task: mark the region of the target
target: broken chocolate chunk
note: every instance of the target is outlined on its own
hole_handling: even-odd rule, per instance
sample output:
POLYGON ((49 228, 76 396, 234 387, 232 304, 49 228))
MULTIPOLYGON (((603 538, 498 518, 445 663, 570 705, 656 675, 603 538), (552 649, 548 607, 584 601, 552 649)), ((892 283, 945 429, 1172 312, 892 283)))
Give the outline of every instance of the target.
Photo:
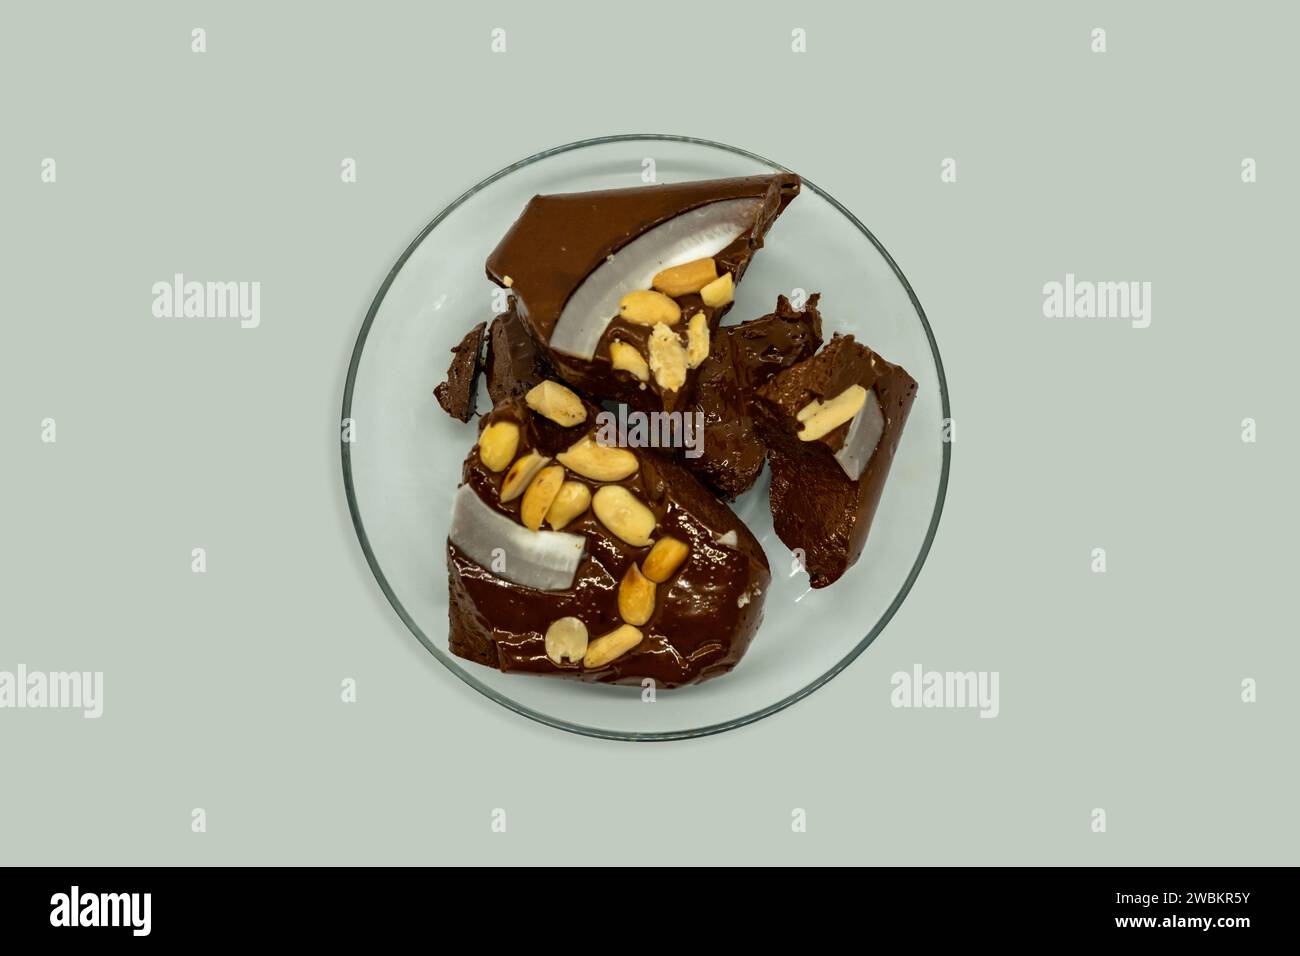
POLYGON ((691 402, 699 362, 707 355, 707 339, 732 303, 733 290, 774 221, 799 191, 800 179, 791 173, 534 197, 486 262, 487 277, 513 292, 522 321, 534 341, 567 382, 598 398, 621 401, 643 411, 681 411, 691 402))
POLYGON ((849 336, 836 335, 818 354, 776 375, 758 391, 755 409, 759 432, 768 446, 771 471, 770 502, 776 534, 790 549, 801 549, 812 588, 822 588, 834 582, 859 558, 864 545, 918 385, 902 367, 890 363, 849 336))
POLYGON ((439 404, 448 415, 463 422, 468 422, 474 413, 482 344, 487 323, 483 322, 473 327, 456 347, 452 349, 453 357, 447 373, 447 379, 433 390, 439 404))
POLYGON ((485 368, 489 395, 494 405, 523 395, 542 381, 556 377, 554 370, 528 332, 519 316, 515 300, 511 298, 507 311, 493 320, 488 333, 488 347, 485 368))
POLYGON ((548 675, 594 682, 640 685, 647 677, 663 688, 702 681, 729 671, 742 658, 759 625, 770 573, 762 547, 741 520, 681 466, 656 455, 595 443, 592 420, 566 429, 536 413, 520 398, 499 403, 482 421, 481 441, 465 462, 447 545, 449 584, 449 648, 457 656, 504 671, 548 675))
POLYGON ((681 462, 726 500, 733 500, 752 486, 762 471, 767 449, 755 426, 752 407, 756 391, 778 373, 813 355, 822 343, 820 315, 817 310, 818 295, 813 294, 800 311, 793 308, 785 296, 779 296, 775 312, 734 326, 722 326, 713 337, 709 355, 700 367, 693 411, 703 415, 703 437, 698 458, 683 457, 681 462))

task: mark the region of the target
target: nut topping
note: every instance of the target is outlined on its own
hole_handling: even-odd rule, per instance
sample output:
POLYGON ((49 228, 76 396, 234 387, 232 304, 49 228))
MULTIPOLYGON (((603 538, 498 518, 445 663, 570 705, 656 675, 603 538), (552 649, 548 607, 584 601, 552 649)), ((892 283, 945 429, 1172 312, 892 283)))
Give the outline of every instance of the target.
POLYGON ((546 515, 546 520, 554 530, 559 531, 586 511, 591 501, 591 493, 587 486, 581 482, 569 480, 561 485, 546 515))
POLYGON ((558 619, 549 626, 544 637, 545 652, 550 660, 558 664, 565 660, 575 663, 581 661, 588 652, 588 630, 581 620, 576 617, 569 616, 558 619))
POLYGON ((712 307, 719 307, 724 306, 732 302, 734 298, 734 283, 730 273, 723 273, 720 277, 706 285, 699 291, 705 305, 712 307))
POLYGON ((798 438, 803 441, 811 441, 822 437, 839 426, 851 420, 863 405, 867 396, 867 391, 860 385, 854 384, 834 397, 826 401, 814 399, 797 412, 796 419, 804 425, 798 433, 798 438))
POLYGON ((616 659, 635 647, 642 641, 643 636, 640 630, 630 624, 624 624, 613 631, 593 639, 589 643, 582 662, 585 669, 593 669, 601 667, 616 659))
POLYGON ((656 523, 655 514, 630 491, 621 485, 605 485, 598 489, 593 497, 592 506, 597 518, 612 533, 625 542, 635 547, 649 546, 656 523))
POLYGON ((529 485, 538 471, 550 462, 549 458, 535 452, 529 452, 514 462, 501 484, 500 501, 504 503, 511 501, 520 496, 529 485))
POLYGON ((612 341, 609 347, 611 365, 614 370, 620 370, 630 372, 637 380, 644 382, 649 380, 650 371, 645 359, 635 347, 622 341, 612 341))
POLYGON ((703 312, 697 312, 690 320, 688 326, 688 336, 686 360, 688 367, 693 369, 699 366, 708 355, 710 348, 710 334, 707 320, 703 312))
POLYGON ((642 564, 640 571, 650 582, 663 583, 674 573, 687 557, 689 549, 686 543, 671 537, 661 537, 654 545, 642 564))
POLYGON ((643 325, 654 325, 658 323, 673 325, 679 321, 681 316, 680 308, 674 300, 660 292, 649 290, 635 290, 624 295, 620 301, 620 316, 630 322, 643 325))
POLYGON ((699 291, 705 286, 717 278, 716 266, 713 259, 707 257, 688 262, 677 266, 662 270, 653 277, 652 284, 653 288, 669 296, 676 297, 699 291))
POLYGON ((520 517, 524 526, 538 532, 564 482, 565 470, 561 465, 551 465, 538 472, 525 491, 521 504, 520 517))
POLYGON ((686 351, 677 335, 665 324, 655 324, 649 343, 649 367, 653 371, 656 384, 664 391, 677 391, 685 384, 687 365, 686 351))
POLYGON ((587 419, 587 412, 582 402, 574 392, 565 386, 552 380, 545 380, 534 387, 526 394, 525 401, 530 408, 552 421, 564 427, 570 427, 581 423, 587 419))
POLYGON ((518 447, 520 432, 519 426, 514 422, 502 420, 488 425, 481 434, 478 441, 479 456, 484 466, 493 472, 499 472, 508 466, 513 459, 518 447))
POLYGON ((634 625, 643 625, 649 620, 654 611, 656 585, 642 574, 636 563, 631 563, 621 582, 618 591, 618 605, 620 614, 625 622, 634 625))
POLYGON ((617 481, 628 477, 638 470, 638 462, 636 456, 626 449, 600 445, 590 435, 585 437, 557 456, 558 461, 577 474, 596 481, 617 481))

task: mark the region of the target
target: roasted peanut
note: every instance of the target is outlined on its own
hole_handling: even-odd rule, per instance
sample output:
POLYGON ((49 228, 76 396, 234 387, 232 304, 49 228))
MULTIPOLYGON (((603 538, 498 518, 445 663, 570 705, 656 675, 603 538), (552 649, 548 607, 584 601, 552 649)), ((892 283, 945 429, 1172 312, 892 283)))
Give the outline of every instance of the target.
POLYGON ((539 470, 550 463, 550 458, 535 452, 529 452, 515 461, 503 480, 501 488, 500 499, 503 503, 511 501, 523 494, 539 470))
POLYGON ((700 295, 705 304, 711 307, 719 307, 724 306, 732 302, 734 298, 734 283, 730 273, 723 274, 700 290, 700 295))
POLYGON ((675 297, 697 292, 717 278, 716 264, 712 258, 702 258, 662 270, 653 277, 652 284, 653 288, 670 296, 675 297))
POLYGON ((620 316, 628 321, 638 324, 651 325, 658 323, 673 325, 679 321, 681 316, 680 308, 675 301, 662 293, 651 290, 636 290, 623 296, 620 302, 620 316))
POLYGON ((665 536, 656 541, 641 566, 641 573, 652 582, 661 583, 668 580, 688 556, 689 549, 685 543, 675 538, 665 536))
POLYGON ((524 526, 534 531, 539 531, 564 481, 565 469, 559 465, 552 465, 539 471, 527 487, 521 503, 520 518, 524 526))
POLYGON ((591 492, 585 484, 575 481, 564 481, 555 497, 546 516, 546 521, 554 530, 559 531, 586 511, 591 501, 591 492))
POLYGON ((664 391, 677 391, 685 384, 687 367, 686 350, 677 335, 666 324, 656 324, 652 332, 649 345, 649 366, 653 373, 657 385, 664 391))
POLYGON ((577 474, 596 481, 616 481, 624 479, 637 471, 638 463, 636 455, 626 449, 600 445, 590 435, 585 437, 557 456, 558 461, 577 474))
POLYGON ((558 619, 549 626, 544 636, 545 651, 549 659, 558 664, 565 660, 576 663, 584 658, 589 649, 588 630, 581 620, 575 617, 569 616, 558 619))
POLYGON ((645 624, 654 612, 656 586, 654 582, 645 577, 634 562, 628 568, 620 584, 618 594, 618 604, 620 615, 626 623, 639 626, 645 624))
POLYGON ((643 382, 648 381, 650 374, 649 368, 645 359, 635 347, 622 341, 610 342, 609 351, 612 369, 630 372, 638 380, 643 382))
POLYGON ((703 312, 697 312, 690 320, 688 324, 688 335, 686 361, 689 368, 697 368, 709 354, 710 346, 710 334, 707 320, 703 312))
POLYGON ((587 412, 582 402, 574 392, 560 383, 550 380, 545 380, 534 387, 526 394, 525 401, 530 408, 552 421, 562 426, 569 427, 582 423, 587 417, 587 412))
POLYGON ((860 385, 854 384, 829 400, 825 401, 814 399, 797 412, 796 419, 804 425, 797 435, 803 441, 811 441, 822 437, 840 425, 852 419, 865 402, 868 392, 860 385))
POLYGON ((646 546, 650 544, 656 521, 654 513, 630 491, 621 485, 605 485, 598 489, 593 497, 592 506, 597 518, 612 533, 625 542, 636 547, 646 546))
POLYGON ((480 435, 478 442, 479 457, 484 466, 493 472, 499 472, 508 466, 516 454, 520 436, 519 426, 514 422, 502 420, 489 424, 480 435))
POLYGON ((590 640, 582 662, 584 668, 591 669, 602 667, 636 647, 643 639, 642 632, 630 624, 624 624, 613 631, 590 640))

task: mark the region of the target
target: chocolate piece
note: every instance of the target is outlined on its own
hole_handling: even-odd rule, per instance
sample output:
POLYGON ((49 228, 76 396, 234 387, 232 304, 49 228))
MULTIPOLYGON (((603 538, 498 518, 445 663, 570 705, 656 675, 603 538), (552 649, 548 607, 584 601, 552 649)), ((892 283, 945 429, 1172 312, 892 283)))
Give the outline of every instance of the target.
POLYGON ((474 413, 482 343, 487 323, 483 322, 473 327, 456 347, 452 349, 453 357, 447 373, 447 379, 433 390, 439 404, 448 415, 463 422, 468 422, 474 413))
POLYGON ((836 335, 818 354, 784 371, 758 390, 755 408, 759 431, 768 445, 771 474, 770 501, 776 533, 790 549, 802 549, 812 588, 822 588, 834 582, 859 558, 918 385, 902 367, 893 365, 849 336, 836 335), (858 387, 867 393, 853 415, 814 440, 801 440, 799 432, 813 433, 817 427, 810 415, 814 402, 830 403, 847 392, 856 397, 858 387))
POLYGON ((543 380, 556 377, 555 371, 529 334, 519 316, 515 300, 511 299, 507 311, 493 320, 488 333, 488 348, 485 366, 488 392, 494 405, 521 396, 543 380))
POLYGON ((697 458, 682 457, 682 463, 726 500, 733 500, 753 485, 762 470, 767 450, 755 426, 751 407, 757 390, 778 373, 811 356, 822 345, 821 320, 816 307, 820 295, 811 295, 803 310, 794 310, 785 296, 779 296, 774 313, 733 326, 723 326, 713 337, 709 356, 700 367, 693 412, 703 413, 704 428, 701 455, 697 458))
POLYGON ((481 506, 509 519, 524 536, 556 531, 527 532, 520 519, 529 492, 502 504, 501 487, 511 468, 492 472, 473 450, 465 462, 461 495, 475 495, 448 541, 450 649, 457 656, 505 671, 565 677, 591 682, 637 684, 648 677, 664 688, 705 680, 730 670, 742 657, 759 625, 770 574, 762 548, 741 520, 677 463, 630 449, 609 449, 635 458, 636 472, 615 481, 597 481, 578 473, 587 469, 564 452, 595 431, 594 418, 567 430, 543 419, 517 399, 500 403, 481 423, 483 427, 505 420, 519 425, 520 437, 515 460, 532 452, 575 464, 565 474, 566 482, 581 482, 595 495, 590 507, 564 525, 557 540, 520 543, 513 531, 502 535, 499 570, 470 558, 469 549, 485 555, 481 533, 494 522, 479 522, 470 540, 464 528, 481 506), (631 576, 641 597, 649 583, 653 588, 654 608, 638 627, 643 639, 608 662, 589 656, 587 663, 552 659, 547 652, 545 632, 559 618, 576 617, 584 624, 591 643, 623 626, 626 618, 643 619, 620 599, 620 582, 631 576), (684 561, 647 562, 652 546, 629 544, 605 524, 619 516, 599 507, 602 489, 623 488, 654 517, 653 541, 673 537, 688 548, 684 561), (564 566, 570 535, 584 540, 583 556, 569 587, 550 588, 561 581, 539 568, 564 566), (549 589, 521 586, 519 579, 537 580, 549 589), (647 573, 644 579, 630 573, 633 564, 647 573))
MULTIPOLYGON (((696 375, 689 367, 679 385, 660 384, 661 375, 640 376, 613 366, 609 347, 616 342, 627 343, 653 368, 659 364, 651 347, 654 324, 637 322, 619 312, 624 294, 651 288, 653 278, 664 269, 711 257, 719 277, 727 274, 737 283, 772 223, 799 191, 799 177, 782 174, 534 197, 486 262, 488 278, 513 291, 525 327, 566 381, 594 396, 622 401, 643 411, 682 410, 690 401, 696 375)), ((671 297, 681 318, 664 324, 674 343, 687 348, 690 319, 701 312, 710 331, 715 330, 731 299, 706 305, 706 289, 671 297)), ((661 341, 660 352, 672 351, 661 341)))

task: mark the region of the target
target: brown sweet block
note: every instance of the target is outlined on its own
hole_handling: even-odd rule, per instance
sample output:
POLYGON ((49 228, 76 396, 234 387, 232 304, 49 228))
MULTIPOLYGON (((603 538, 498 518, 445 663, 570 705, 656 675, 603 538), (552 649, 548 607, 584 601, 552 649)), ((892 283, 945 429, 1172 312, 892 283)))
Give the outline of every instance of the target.
POLYGON ((447 373, 447 379, 433 390, 439 404, 448 415, 463 422, 468 422, 474 413, 483 337, 488 323, 479 323, 470 330, 456 347, 452 349, 453 357, 447 373))
POLYGON ((697 375, 696 365, 674 374, 657 369, 674 367, 679 350, 689 350, 691 319, 698 315, 711 334, 732 302, 686 282, 681 288, 670 287, 656 303, 670 311, 659 333, 650 312, 639 310, 642 321, 619 309, 625 293, 650 293, 654 277, 664 269, 710 259, 717 278, 738 283, 774 221, 800 190, 797 175, 780 174, 534 197, 486 261, 487 277, 513 292, 524 327, 566 382, 596 398, 621 401, 643 411, 682 411, 690 402, 697 375), (617 368, 610 347, 618 345, 626 356, 630 347, 650 369, 617 368))
POLYGON ((836 335, 819 353, 776 376, 758 391, 756 406, 759 431, 768 445, 771 476, 770 502, 776 533, 790 549, 802 549, 811 585, 817 589, 833 583, 858 559, 864 545, 918 385, 902 367, 890 363, 849 336, 836 335), (812 440, 801 439, 817 430, 812 414, 821 402, 833 410, 857 395, 856 388, 867 393, 854 416, 812 440))
POLYGON ((702 413, 704 426, 699 458, 681 457, 682 463, 726 500, 732 500, 751 487, 761 473, 767 450, 756 428, 752 407, 757 391, 779 372, 811 356, 822 345, 821 320, 817 309, 818 295, 813 294, 801 310, 794 309, 785 296, 779 296, 775 312, 734 326, 722 326, 713 337, 710 355, 700 367, 693 412, 702 413))
POLYGON ((512 299, 506 312, 493 320, 488 333, 488 347, 485 368, 489 395, 494 405, 512 398, 521 397, 543 380, 556 377, 556 373, 529 334, 517 312, 517 303, 512 299))
POLYGON ((702 681, 729 671, 740 660, 758 628, 770 575, 763 549, 740 519, 679 465, 658 456, 629 449, 607 449, 621 456, 612 463, 636 468, 620 478, 618 467, 592 478, 612 462, 571 457, 567 451, 594 432, 594 418, 567 429, 537 416, 522 400, 508 400, 483 419, 480 443, 466 459, 447 545, 450 650, 459 657, 502 670, 606 683, 638 684, 647 677, 663 688, 702 681), (513 469, 531 453, 549 459, 544 468, 562 466, 564 481, 583 486, 593 497, 577 514, 554 529, 548 519, 536 532, 525 525, 533 483, 546 481, 538 470, 519 497, 503 494, 513 469), (546 633, 561 618, 577 618, 588 633, 591 657, 574 660, 548 655, 546 633), (503 423, 517 427, 518 443, 506 450, 512 461, 484 459, 487 430, 503 423), (634 568, 653 579, 640 582, 639 594, 653 593, 653 606, 644 621, 621 596, 621 584, 634 568), (598 639, 630 623, 641 633, 610 659, 595 652, 598 639), (685 544, 686 556, 666 574, 657 573, 652 553, 665 538, 685 544), (632 502, 621 509, 605 503, 632 502))

